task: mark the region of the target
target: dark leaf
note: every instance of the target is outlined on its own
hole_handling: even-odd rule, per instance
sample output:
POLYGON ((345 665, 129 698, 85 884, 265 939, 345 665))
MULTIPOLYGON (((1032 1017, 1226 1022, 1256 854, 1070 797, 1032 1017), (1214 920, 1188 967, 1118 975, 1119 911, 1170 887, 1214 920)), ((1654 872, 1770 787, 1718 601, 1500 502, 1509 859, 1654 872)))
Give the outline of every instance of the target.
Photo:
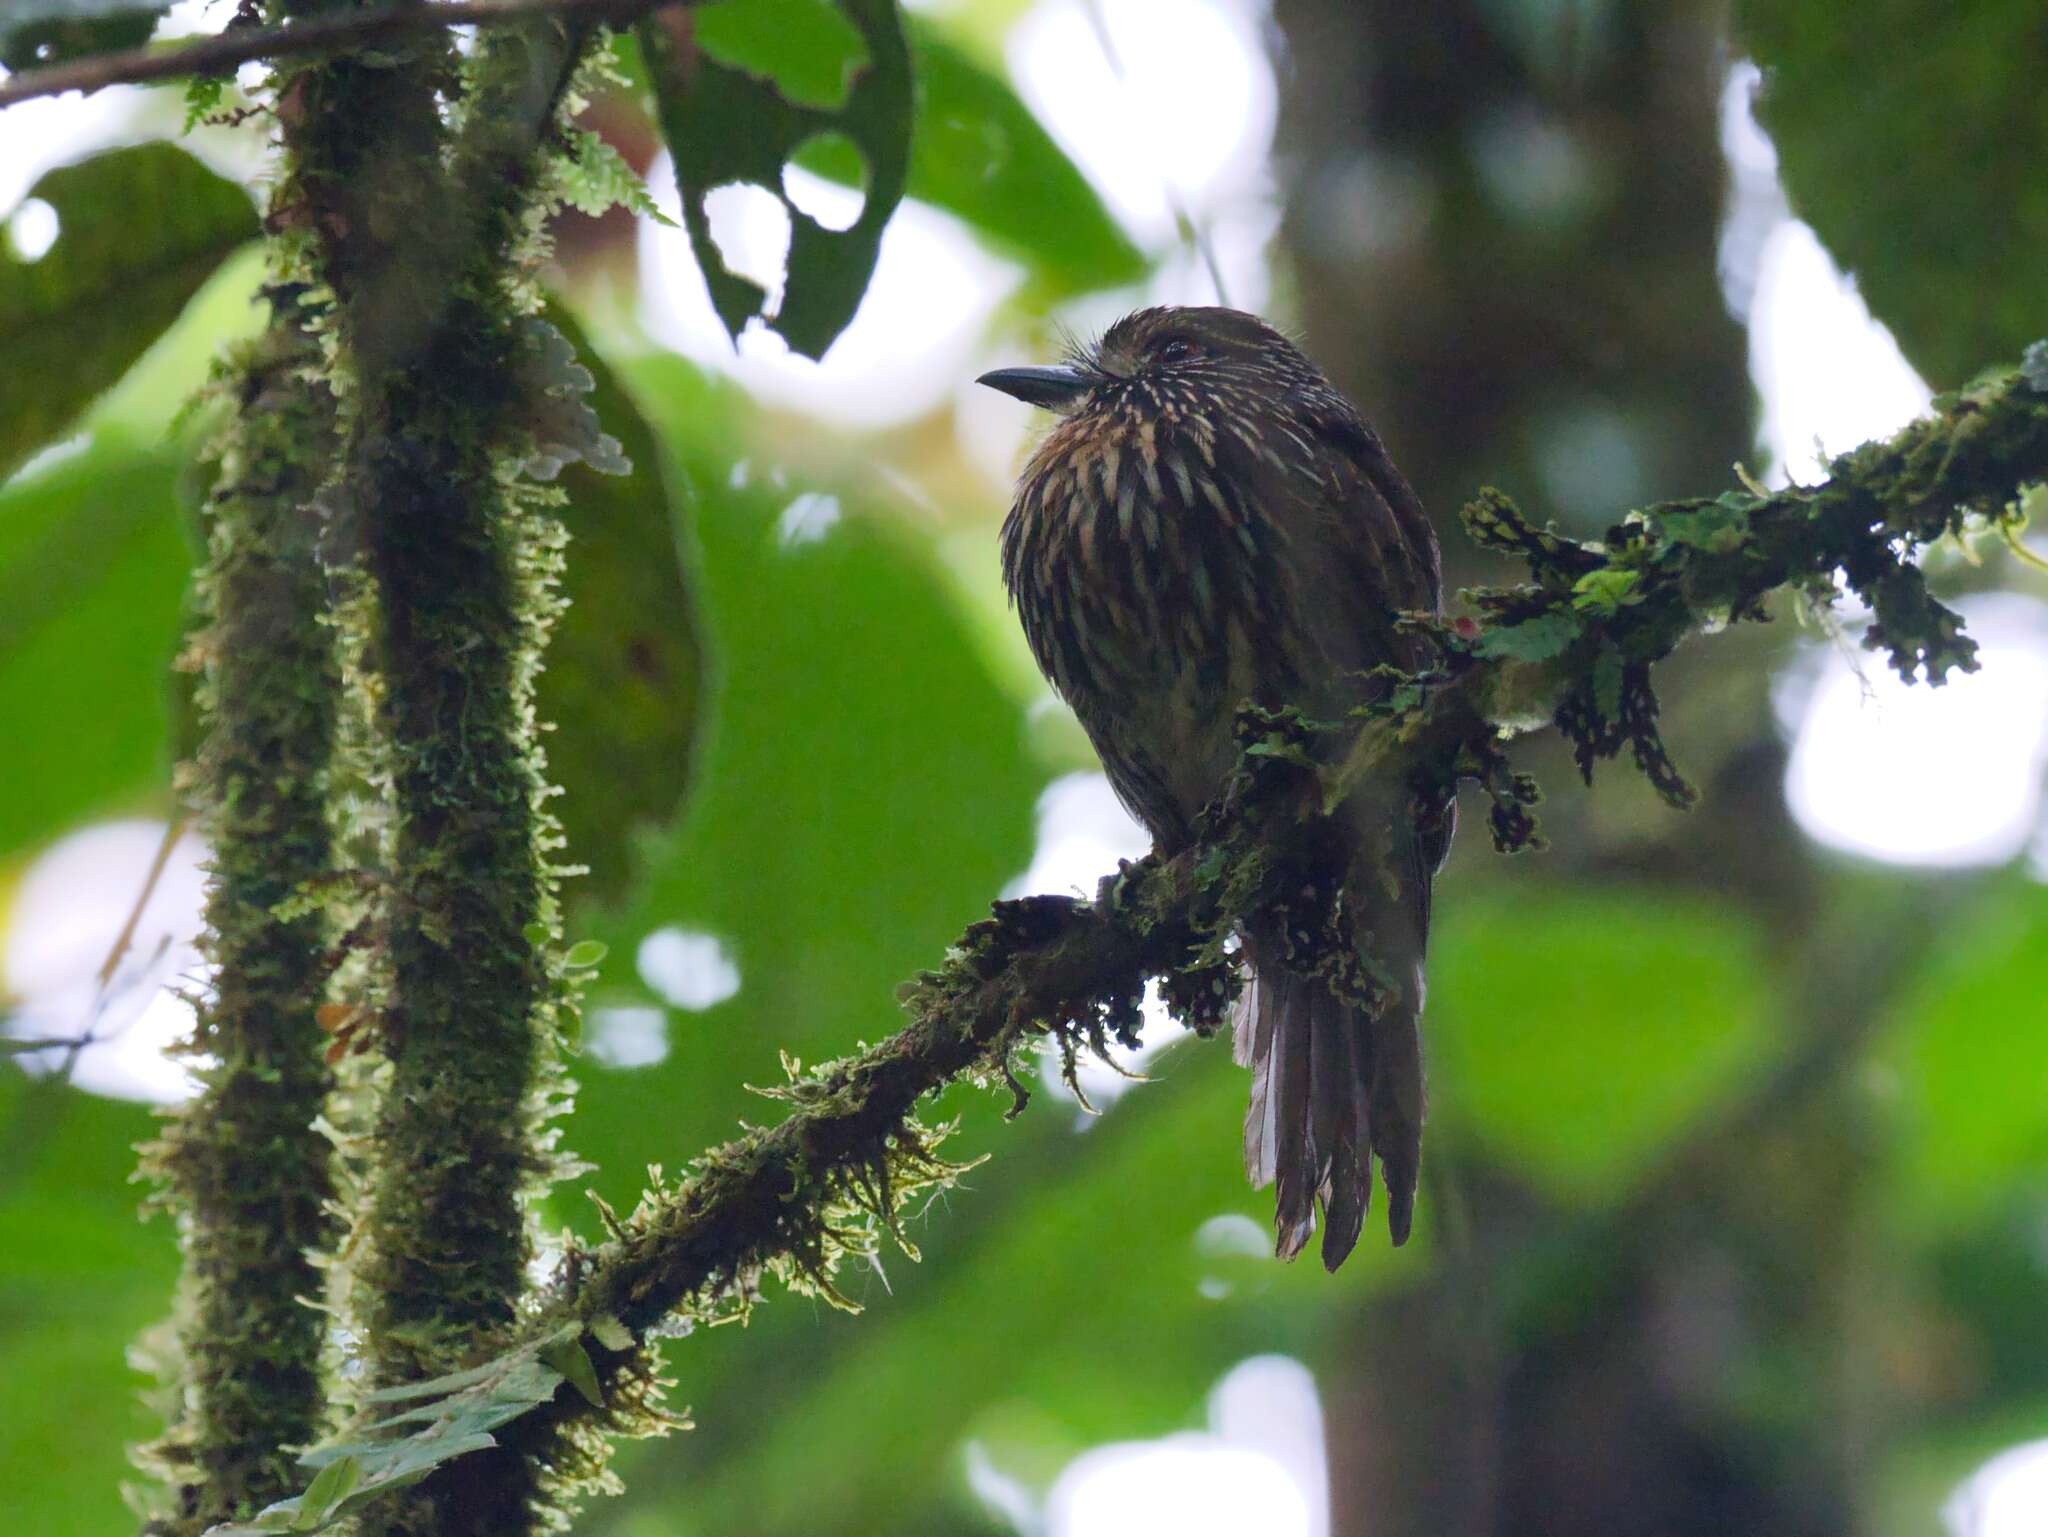
MULTIPOLYGON (((922 17, 912 17, 909 27, 919 98, 907 194, 960 216, 1002 249, 1027 261, 1038 281, 1055 296, 1133 283, 1145 274, 1146 259, 1107 210, 1100 197, 1000 75, 985 68, 922 17)), ((843 183, 856 184, 861 170, 848 146, 820 139, 797 156, 799 165, 843 183)))
POLYGON ((135 8, 128 4, 106 8, 74 4, 60 7, 33 4, 0 8, 0 64, 13 73, 111 51, 137 47, 148 41, 155 28, 159 8, 135 8), (63 12, 24 22, 16 19, 20 11, 54 10, 63 12))
POLYGON ((592 870, 571 889, 609 903, 623 895, 633 879, 632 837, 637 828, 664 826, 674 815, 690 777, 706 667, 694 602, 678 548, 681 507, 665 481, 662 450, 650 425, 561 305, 554 305, 548 316, 592 378, 589 393, 577 396, 632 466, 626 474, 597 473, 590 463, 572 463, 562 471, 571 539, 564 587, 570 605, 554 632, 536 700, 540 718, 556 727, 546 739, 550 775, 565 791, 552 805, 568 833, 568 857, 592 870))
POLYGON ((0 249, 0 409, 0 477, 10 472, 34 449, 57 435, 102 391, 114 384, 178 315, 192 295, 228 254, 258 232, 257 217, 247 193, 174 146, 158 143, 119 149, 45 175, 28 194, 52 207, 60 224, 55 243, 34 262, 0 249))
POLYGON ((1960 385, 1990 360, 2014 358, 2039 335, 2048 304, 2048 180, 2040 175, 2041 145, 2048 140, 2048 34, 2037 6, 2022 3, 1959 9, 1940 0, 1900 0, 1885 7, 1881 25, 1855 0, 1749 0, 1737 9, 1740 40, 1766 72, 1759 113, 1778 150, 1779 170, 1796 213, 1810 224, 1915 365, 1939 386, 1960 385))
POLYGON ((1531 662, 1543 661, 1562 654, 1577 638, 1582 627, 1575 616, 1559 612, 1544 613, 1510 626, 1489 630, 1476 645, 1475 650, 1480 656, 1531 662))
POLYGON ((1610 640, 1603 643, 1594 663, 1592 676, 1594 705, 1603 721, 1618 721, 1621 712, 1625 674, 1624 659, 1610 640))
POLYGON ((906 188, 913 100, 909 53, 893 0, 842 0, 841 9, 865 43, 866 60, 850 74, 843 103, 827 107, 795 100, 773 81, 709 56, 691 34, 691 13, 671 9, 640 25, 638 34, 655 90, 663 133, 674 158, 683 219, 718 313, 734 338, 759 315, 804 355, 819 358, 854 316, 876 263, 881 234, 906 188), (736 182, 760 186, 782 200, 792 223, 784 295, 774 314, 762 286, 729 270, 712 237, 704 200, 711 191, 736 182), (865 198, 859 218, 845 231, 831 231, 796 206, 783 186, 783 167, 809 140, 824 134, 842 135, 865 160, 865 198))
POLYGON ((0 1379, 0 1441, 9 1525, 42 1537, 85 1537, 135 1526, 120 1497, 122 1484, 132 1473, 124 1446, 160 1430, 141 1406, 134 1366, 124 1363, 120 1344, 162 1318, 177 1269, 176 1251, 163 1224, 137 1222, 133 1144, 160 1133, 150 1108, 38 1080, 0 1063, 0 1124, 8 1128, 7 1156, 0 1163, 0 1294, 5 1294, 7 1371, 0 1379))
MULTIPOLYGON (((1146 271, 1146 258, 1111 215, 1097 191, 1047 133, 1001 73, 987 68, 928 16, 905 17, 916 84, 913 133, 906 195, 956 215, 1003 252, 1024 264, 1045 296, 1056 297, 1136 282, 1146 271)), ((829 104, 844 97, 844 72, 860 58, 858 36, 821 0, 762 0, 699 10, 697 42, 721 60, 774 78, 798 100, 816 94, 829 104), (831 25, 790 25, 792 6, 803 6, 831 25)), ((846 186, 862 186, 867 172, 861 154, 841 136, 810 139, 794 157, 801 168, 846 186)), ((617 63, 629 79, 646 88, 646 68, 638 47, 629 36, 619 41, 617 63)))
POLYGON ((170 463, 109 446, 96 448, 0 493, 0 714, 36 725, 18 735, 10 751, 7 796, 0 800, 0 852, 19 850, 53 838, 84 816, 143 803, 163 786, 170 696, 167 667, 182 627, 191 551, 178 519, 175 469, 170 463))

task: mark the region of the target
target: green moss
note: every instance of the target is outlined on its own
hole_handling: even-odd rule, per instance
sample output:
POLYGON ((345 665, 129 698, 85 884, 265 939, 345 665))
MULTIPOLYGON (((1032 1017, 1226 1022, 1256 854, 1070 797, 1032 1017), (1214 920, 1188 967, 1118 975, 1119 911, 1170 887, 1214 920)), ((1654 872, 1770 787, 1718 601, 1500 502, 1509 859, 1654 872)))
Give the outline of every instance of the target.
POLYGON ((203 745, 184 777, 213 852, 203 947, 215 973, 190 1048, 202 1091, 171 1119, 146 1159, 180 1220, 184 1263, 175 1418, 144 1458, 172 1484, 170 1508, 155 1530, 192 1534, 285 1496, 297 1482, 291 1447, 314 1440, 324 1427, 323 1317, 303 1300, 323 1291, 319 1255, 333 1245, 329 1141, 315 1128, 329 1080, 315 1011, 325 974, 323 920, 316 914, 281 918, 278 906, 331 869, 325 806, 338 688, 315 548, 319 531, 311 503, 333 446, 334 402, 312 368, 317 356, 288 297, 276 297, 272 329, 225 375, 237 412, 217 447, 218 477, 208 504, 211 551, 198 588, 207 619, 184 660, 199 671, 203 745))
MULTIPOLYGON (((357 220, 327 244, 324 271, 336 294, 335 353, 353 371, 352 422, 332 503, 340 537, 367 585, 362 650, 375 779, 388 793, 393 819, 377 889, 382 1055, 347 1287, 372 1388, 441 1376, 487 1354, 509 1334, 529 1282, 535 1197, 560 1168, 548 1124, 567 1098, 555 1044, 562 996, 548 953, 559 936, 553 851, 558 843, 532 704, 542 645, 555 616, 563 539, 554 493, 522 478, 534 450, 530 416, 539 186, 545 142, 584 36, 545 21, 492 34, 465 69, 462 100, 445 127, 428 93, 444 82, 422 73, 396 102, 385 79, 356 78, 350 124, 372 105, 390 114, 384 153, 412 159, 362 188, 342 173, 378 155, 329 123, 301 182, 316 207, 331 197, 357 220), (417 227, 393 227, 393 216, 431 204, 417 227)), ((375 1510, 380 1531, 511 1534, 550 1521, 539 1465, 508 1453, 469 1458, 375 1510)))

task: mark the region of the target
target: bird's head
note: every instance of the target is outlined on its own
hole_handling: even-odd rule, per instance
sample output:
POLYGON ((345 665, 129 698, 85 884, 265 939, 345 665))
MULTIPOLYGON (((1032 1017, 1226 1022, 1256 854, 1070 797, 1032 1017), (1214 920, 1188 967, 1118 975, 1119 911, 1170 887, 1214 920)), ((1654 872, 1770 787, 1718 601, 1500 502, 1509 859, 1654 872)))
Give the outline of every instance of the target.
POLYGON ((1257 316, 1229 308, 1164 306, 1137 311, 1113 323, 1094 343, 1072 347, 1063 364, 996 369, 976 381, 1031 404, 1068 416, 1130 398, 1136 392, 1160 401, 1197 390, 1215 393, 1278 389, 1319 382, 1320 376, 1289 339, 1257 316))

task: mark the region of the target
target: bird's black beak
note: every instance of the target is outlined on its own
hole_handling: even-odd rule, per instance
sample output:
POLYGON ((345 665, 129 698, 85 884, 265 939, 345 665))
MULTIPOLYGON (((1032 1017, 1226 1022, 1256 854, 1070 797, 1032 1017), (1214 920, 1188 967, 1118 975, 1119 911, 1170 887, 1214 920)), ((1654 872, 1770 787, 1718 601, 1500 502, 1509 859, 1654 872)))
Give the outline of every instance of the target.
POLYGON ((1089 373, 1070 365, 1020 367, 999 369, 981 375, 977 382, 1031 405, 1056 410, 1071 406, 1095 381, 1089 373))

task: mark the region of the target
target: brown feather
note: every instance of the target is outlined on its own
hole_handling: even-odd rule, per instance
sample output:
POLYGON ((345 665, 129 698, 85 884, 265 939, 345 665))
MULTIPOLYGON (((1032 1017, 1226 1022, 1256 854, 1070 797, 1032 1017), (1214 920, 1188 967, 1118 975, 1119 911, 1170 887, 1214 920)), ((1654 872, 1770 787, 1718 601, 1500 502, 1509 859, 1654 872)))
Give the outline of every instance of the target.
MULTIPOLYGON (((1183 846, 1235 763, 1234 715, 1248 701, 1334 719, 1369 695, 1375 666, 1426 667, 1429 642, 1399 624, 1404 612, 1436 613, 1441 599, 1437 541, 1426 515, 1369 424, 1289 341, 1257 318, 1231 310, 1161 308, 1131 314, 1074 357, 1076 394, 1027 465, 1002 535, 1003 572, 1035 657, 1087 730, 1115 790, 1169 854, 1183 846)), ((1324 1262, 1334 1269, 1355 1243, 1369 1205, 1373 1156, 1383 1164, 1393 1241, 1405 1239, 1412 1215, 1424 1104, 1419 1022, 1431 879, 1451 836, 1450 806, 1417 807, 1417 827, 1395 830, 1392 871, 1361 852, 1384 847, 1389 787, 1370 787, 1358 810, 1358 854, 1347 867, 1342 901, 1374 970, 1403 984, 1376 1019, 1314 979, 1287 971, 1277 934, 1245 937, 1251 982, 1234 1028, 1234 1055, 1252 1072, 1243 1157, 1254 1184, 1275 1183, 1277 1249, 1288 1258, 1304 1247, 1322 1208, 1324 1262)))

